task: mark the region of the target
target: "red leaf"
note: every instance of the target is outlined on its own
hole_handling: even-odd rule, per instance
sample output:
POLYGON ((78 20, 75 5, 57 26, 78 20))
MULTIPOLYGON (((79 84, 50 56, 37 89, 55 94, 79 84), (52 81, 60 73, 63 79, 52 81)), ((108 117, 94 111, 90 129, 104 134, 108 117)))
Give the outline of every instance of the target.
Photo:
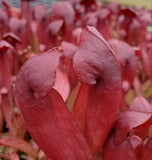
POLYGON ((134 9, 128 8, 123 8, 125 9, 121 9, 119 13, 121 16, 121 14, 125 15, 126 18, 132 18, 136 17, 136 13, 132 10, 134 9))
MULTIPOLYGON (((0 8, 0 23, 2 26, 1 26, 2 31, 8 28, 7 28, 4 27, 8 27, 9 18, 7 12, 4 9, 0 8)), ((3 32, 2 33, 3 33, 3 32)))
POLYGON ((132 144, 134 151, 135 149, 136 157, 139 157, 140 154, 143 146, 143 142, 141 138, 137 136, 133 135, 130 139, 130 143, 132 144))
POLYGON ((106 6, 106 8, 107 8, 114 14, 119 12, 121 7, 119 3, 117 2, 110 2, 112 3, 108 3, 106 6))
POLYGON ((81 0, 81 4, 84 4, 88 10, 89 8, 90 7, 94 5, 96 6, 97 5, 95 0, 81 0))
POLYGON ((132 129, 140 126, 144 124, 145 128, 146 126, 145 122, 146 123, 151 123, 151 118, 150 120, 152 113, 152 108, 148 102, 143 98, 141 97, 137 97, 133 102, 131 105, 130 109, 126 111, 122 112, 118 114, 117 119, 115 123, 115 143, 122 143, 126 137, 128 132, 132 129))
POLYGON ((55 160, 92 160, 93 158, 89 148, 84 137, 81 133, 77 125, 74 121, 68 109, 59 93, 54 89, 52 87, 55 80, 56 70, 59 64, 59 52, 55 49, 35 57, 26 62, 22 68, 17 78, 16 82, 15 95, 16 101, 19 107, 24 118, 28 129, 32 137, 39 146, 45 153, 50 159, 55 160))
MULTIPOLYGON (((36 34, 37 33, 40 45, 41 44, 43 44, 48 45, 50 42, 51 37, 48 41, 47 37, 51 35, 47 33, 46 32, 47 28, 50 22, 50 18, 51 16, 49 12, 44 5, 40 4, 42 5, 38 4, 40 5, 35 5, 33 8, 34 15, 34 19, 36 23, 37 30, 36 34)), ((54 45, 51 46, 48 46, 46 47, 50 49, 53 46, 54 48, 54 45)), ((52 41, 54 40, 52 37, 52 41)), ((57 25, 56 28, 58 28, 57 25)))
POLYGON ((11 45, 15 45, 17 43, 21 43, 21 42, 20 38, 13 33, 11 32, 7 32, 9 33, 4 34, 3 39, 10 43, 11 45))
POLYGON ((9 43, 4 40, 1 40, 0 43, 0 76, 1 78, 0 83, 0 87, 7 87, 5 88, 10 89, 11 83, 11 68, 10 55, 7 53, 8 49, 13 49, 13 46, 9 44, 9 43))
POLYGON ((142 57, 143 63, 143 68, 147 76, 151 79, 152 79, 152 43, 148 43, 144 46, 143 47, 142 57))
POLYGON ((1 54, 9 49, 13 49, 13 46, 11 44, 4 40, 1 40, 0 43, 0 50, 1 54))
POLYGON ((76 45, 80 44, 79 43, 79 39, 82 29, 81 27, 74 29, 72 34, 73 38, 73 43, 76 45))
MULTIPOLYGON (((22 19, 24 19, 28 25, 30 24, 32 20, 32 10, 29 2, 27 2, 32 0, 21 0, 20 7, 21 11, 21 15, 22 19)), ((28 27, 30 26, 26 26, 28 27)))
POLYGON ((46 6, 42 5, 38 4, 40 5, 35 5, 33 9, 34 13, 34 17, 36 21, 38 21, 41 26, 41 24, 44 25, 48 22, 50 21, 50 16, 49 11, 44 7, 46 6))
POLYGON ((72 31, 74 26, 73 25, 75 17, 75 13, 73 7, 70 3, 70 2, 63 1, 61 2, 55 3, 51 5, 52 11, 55 18, 59 18, 64 20, 64 31, 63 35, 64 33, 63 38, 68 41, 72 40, 71 39, 71 37, 72 31))
POLYGON ((112 39, 114 40, 109 40, 108 42, 109 44, 112 48, 113 49, 118 61, 120 65, 122 77, 123 82, 124 81, 128 81, 130 85, 130 87, 131 87, 137 71, 137 62, 133 48, 125 42, 118 40, 112 39))
POLYGON ((18 36, 22 41, 23 43, 21 44, 25 47, 23 48, 27 47, 27 30, 26 26, 22 20, 21 22, 21 20, 14 17, 11 17, 9 22, 9 26, 11 31, 12 32, 18 36))
POLYGON ((141 153, 140 160, 152 160, 152 137, 150 137, 146 144, 145 144, 141 153))
POLYGON ((97 24, 97 28, 102 35, 106 40, 108 40, 112 38, 112 36, 110 32, 110 27, 108 21, 111 13, 110 13, 109 9, 104 8, 102 9, 101 10, 97 12, 98 20, 97 24))
POLYGON ((62 67, 64 71, 68 76, 68 78, 70 83, 70 87, 71 91, 75 88, 77 84, 77 80, 73 70, 73 57, 76 52, 78 48, 78 47, 71 43, 70 42, 62 41, 61 45, 62 49, 61 48, 62 52, 62 56, 60 60, 61 62, 61 66, 62 64, 61 69, 62 67))
POLYGON ((78 47, 73 44, 65 41, 62 41, 61 46, 62 44, 63 56, 64 54, 67 58, 72 59, 73 59, 73 57, 78 48, 76 48, 78 47))
POLYGON ((25 25, 22 21, 14 17, 13 16, 10 20, 10 28, 12 32, 16 34, 16 35, 20 37, 21 35, 25 33, 26 30, 25 25))
POLYGON ((49 34, 50 38, 52 37, 50 36, 56 36, 60 30, 63 24, 63 20, 55 20, 49 24, 46 30, 47 34, 49 34))
MULTIPOLYGON (((47 46, 47 48, 56 47, 58 45, 59 41, 59 30, 60 32, 63 25, 63 21, 62 19, 60 20, 55 20, 51 22, 50 23, 47 27, 45 32, 47 33, 43 34, 40 29, 40 33, 44 38, 42 39, 45 39, 45 43, 47 46)), ((41 37, 40 36, 40 41, 42 41, 41 37)))
POLYGON ((146 113, 152 113, 152 107, 146 99, 140 96, 136 98, 135 98, 131 105, 130 106, 130 110, 137 111, 145 112, 146 113))
POLYGON ((75 54, 73 59, 74 63, 74 70, 77 77, 82 83, 74 107, 72 111, 73 116, 78 124, 79 124, 83 133, 86 137, 93 153, 94 154, 100 149, 108 134, 115 120, 118 108, 120 104, 121 100, 121 78, 120 74, 119 67, 114 56, 113 55, 112 51, 104 39, 97 30, 93 27, 86 27, 82 32, 80 36, 80 43, 78 51, 75 54), (80 112, 77 111, 80 110, 80 112))
POLYGON ((135 153, 133 148, 131 144, 130 143, 129 139, 125 139, 121 144, 115 144, 114 140, 114 136, 111 136, 111 138, 110 136, 104 145, 103 149, 102 160, 136 160, 135 153))

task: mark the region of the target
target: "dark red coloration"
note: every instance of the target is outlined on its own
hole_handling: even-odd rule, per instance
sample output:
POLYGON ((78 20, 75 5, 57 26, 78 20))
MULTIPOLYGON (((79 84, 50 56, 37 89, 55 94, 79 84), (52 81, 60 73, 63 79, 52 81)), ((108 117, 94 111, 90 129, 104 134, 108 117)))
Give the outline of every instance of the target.
POLYGON ((134 135, 130 137, 130 142, 135 152, 137 158, 141 157, 140 156, 141 151, 143 147, 143 142, 141 138, 135 135, 134 135))
POLYGON ((102 159, 105 160, 136 160, 136 158, 134 150, 129 140, 129 139, 126 138, 121 144, 116 144, 115 142, 115 138, 114 136, 110 136, 106 142, 103 148, 103 155, 102 159))
MULTIPOLYGON (((133 102, 129 110, 122 112, 119 113, 113 129, 109 137, 105 143, 103 147, 103 160, 118 160, 116 159, 123 160, 136 160, 136 158, 141 158, 140 154, 143 147, 141 138, 134 135, 133 135, 129 137, 129 136, 128 132, 132 129, 138 127, 146 127, 147 124, 151 117, 152 113, 152 108, 150 104, 143 98, 141 97, 137 97, 133 102), (127 136, 128 133, 128 138, 127 136)), ((150 121, 149 126, 151 123, 150 121)), ((147 156, 148 158, 150 155, 147 156)), ((147 157, 145 156, 143 156, 143 157, 147 157)))
MULTIPOLYGON (((97 4, 95 0, 71 0, 71 2, 73 5, 81 5, 86 8, 84 9, 87 11, 91 11, 96 9, 97 8, 97 4)), ((82 6, 80 6, 80 7, 81 7, 82 6)))
POLYGON ((135 47, 133 48, 135 53, 135 54, 137 58, 141 58, 142 52, 140 48, 139 47, 135 47))
POLYGON ((95 0, 81 0, 80 3, 85 5, 86 8, 88 8, 94 5, 96 6, 97 5, 95 0))
POLYGON ((120 103, 121 97, 121 78, 118 64, 110 48, 104 39, 97 30, 93 27, 87 27, 81 32, 79 50, 75 54, 73 59, 73 63, 75 74, 82 84, 79 91, 72 113, 74 118, 79 125, 83 133, 86 137, 93 154, 96 154, 102 146, 115 120, 118 108, 120 103))
POLYGON ((143 64, 143 68, 147 76, 151 79, 152 79, 152 42, 150 42, 146 44, 142 46, 141 45, 142 50, 142 54, 143 64))
POLYGON ((17 43, 21 43, 21 42, 20 38, 13 33, 11 32, 4 34, 3 39, 10 43, 11 45, 15 45, 17 43))
POLYGON ((150 137, 146 144, 145 144, 141 153, 141 155, 140 160, 151 160, 152 158, 152 137, 150 137))
POLYGON ((146 128, 146 124, 145 123, 151 124, 152 120, 151 121, 152 112, 152 108, 150 104, 143 98, 141 97, 137 97, 133 102, 130 107, 130 109, 122 112, 118 114, 117 119, 114 126, 115 127, 115 131, 114 135, 115 137, 114 141, 119 144, 123 142, 125 139, 129 131, 132 129, 143 125, 143 127, 145 126, 146 128))
POLYGON ((13 46, 11 44, 4 40, 1 40, 0 43, 0 51, 2 55, 2 51, 3 52, 7 51, 7 49, 10 49, 8 48, 13 49, 13 46))
POLYGON ((72 118, 72 117, 63 100, 58 92, 54 89, 52 87, 54 83, 55 79, 56 70, 59 64, 59 55, 58 50, 54 49, 52 50, 37 56, 31 59, 27 62, 25 64, 22 68, 16 80, 15 97, 17 104, 20 108, 22 114, 25 120, 27 127, 33 138, 40 147, 46 154, 50 158, 53 160, 78 160, 76 159, 83 160, 93 160, 89 147, 88 147, 85 139, 81 133, 78 127, 72 118))
POLYGON ((144 8, 125 8, 118 3, 104 3, 93 0, 73 0, 57 2, 46 7, 42 4, 31 4, 29 0, 21 0, 21 8, 15 8, 8 3, 7 0, 2 0, 2 7, 0 7, 0 139, 0 159, 20 160, 24 156, 28 160, 38 159, 43 160, 123 160, 152 160, 152 149, 151 145, 152 129, 152 59, 151 10, 144 8), (105 40, 109 40, 112 50, 105 40), (49 50, 53 47, 58 47, 58 49, 49 50))
POLYGON ((134 9, 128 8, 123 8, 125 9, 121 9, 119 13, 121 15, 122 14, 127 18, 132 18, 136 17, 136 13, 132 10, 134 9))

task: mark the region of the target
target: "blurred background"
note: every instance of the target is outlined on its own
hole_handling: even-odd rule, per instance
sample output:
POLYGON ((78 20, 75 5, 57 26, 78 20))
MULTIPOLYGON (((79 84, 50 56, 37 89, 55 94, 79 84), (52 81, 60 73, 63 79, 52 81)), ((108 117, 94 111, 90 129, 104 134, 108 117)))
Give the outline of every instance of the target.
MULTIPOLYGON (((144 98, 146 102, 143 102, 143 114, 139 106, 139 116, 147 113, 148 119, 145 128, 137 128, 136 121, 133 130, 129 131, 125 138, 128 142, 123 144, 131 144, 129 139, 136 135, 139 144, 131 148, 135 150, 130 152, 136 153, 136 148, 138 151, 137 160, 147 160, 148 158, 141 159, 141 154, 148 154, 146 149, 150 141, 152 146, 152 116, 151 112, 152 100, 152 0, 98 0, 99 4, 94 3, 94 0, 83 0, 72 0, 76 3, 57 3, 64 0, 0 0, 0 160, 49 160, 43 152, 39 148, 33 140, 25 125, 24 121, 15 102, 14 96, 14 89, 16 78, 22 65, 29 59, 41 52, 44 52, 54 47, 58 47, 61 55, 61 59, 59 67, 59 88, 68 92, 66 103, 70 111, 71 111, 76 98, 79 92, 80 85, 73 71, 73 57, 79 46, 79 37, 83 28, 87 26, 92 26, 96 28, 109 43, 113 44, 113 50, 118 57, 122 79, 123 99, 119 112, 127 111, 136 97, 140 96, 144 98), (147 111, 147 105, 151 109, 147 111), (27 3, 23 3, 28 1, 32 7, 27 3), (56 4, 51 8, 52 3, 56 4), (46 8, 42 5, 36 4, 44 4, 46 8), (109 3, 111 2, 119 2, 117 3, 109 3)), ((97 158, 102 159, 101 151, 100 149, 97 158)), ((142 117, 139 122, 141 127, 141 121, 145 123, 142 117)), ((111 136, 114 132, 114 129, 107 137, 111 136)), ((34 91, 30 90, 30 98, 34 91)), ((92 68, 97 68, 92 62, 92 68)), ((152 147, 149 155, 152 156, 152 147)), ((122 149, 127 153, 128 149, 122 149)), ((130 123, 132 126, 133 118, 130 123)), ((128 122, 128 117, 125 121, 128 122)), ((139 118, 137 116, 137 123, 139 118)), ((90 119, 88 117, 84 119, 90 119)), ((121 153, 124 157, 126 156, 121 153)))
MULTIPOLYGON (((38 1, 30 2, 32 6, 33 5, 38 4, 42 4, 42 3, 46 5, 46 7, 49 7, 52 2, 56 2, 60 0, 36 0, 38 1)), ((12 6, 16 7, 20 7, 20 0, 7 0, 12 6)), ((0 2, 3 1, 1 0, 0 0, 0 2)), ((1 3, 0 4, 1 6, 1 3)))
MULTIPOLYGON (((145 7, 152 10, 152 0, 101 0, 104 2, 118 2, 123 5, 128 6, 134 6, 141 7, 145 7)), ((60 1, 58 0, 38 0, 34 2, 31 2, 31 5, 38 4, 42 3, 46 5, 46 7, 50 6, 51 3, 56 1, 60 1)), ((7 0, 11 5, 15 7, 19 7, 20 5, 20 0, 7 0)), ((0 0, 1 3, 2 0, 0 0)))
POLYGON ((118 2, 123 5, 131 6, 144 7, 145 7, 152 10, 152 0, 102 0, 105 2, 118 2))

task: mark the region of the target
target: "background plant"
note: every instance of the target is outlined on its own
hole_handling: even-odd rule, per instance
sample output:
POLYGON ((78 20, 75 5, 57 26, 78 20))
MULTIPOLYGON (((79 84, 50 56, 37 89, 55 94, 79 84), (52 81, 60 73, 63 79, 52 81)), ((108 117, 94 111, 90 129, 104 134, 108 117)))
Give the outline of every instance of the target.
MULTIPOLYGON (((30 6, 29 1, 21 1, 20 10, 9 5, 6 1, 1 1, 4 7, 0 9, 0 98, 0 138, 1 152, 0 156, 5 159, 48 159, 46 155, 53 159, 77 159, 101 159, 105 160, 116 159, 133 159, 148 160, 152 159, 151 136, 152 74, 152 37, 150 32, 147 32, 147 26, 151 24, 151 12, 144 8, 123 8, 117 3, 102 4, 93 0, 87 1, 83 0, 63 1, 51 5, 51 12, 42 5, 30 6), (32 65, 28 71, 22 77, 22 81, 28 84, 25 88, 21 85, 20 90, 21 94, 18 99, 25 98, 26 88, 30 89, 28 93, 42 99, 52 86, 54 91, 51 94, 56 110, 53 115, 58 115, 59 123, 51 123, 58 128, 62 126, 63 129, 53 134, 53 127, 50 132, 58 141, 56 148, 50 146, 46 147, 48 144, 45 130, 47 126, 42 129, 35 126, 29 126, 34 119, 30 122, 27 122, 26 116, 23 115, 25 122, 22 117, 17 104, 14 99, 14 86, 21 83, 15 81, 21 67, 25 63, 24 67, 32 65), (78 127, 74 127, 73 132, 69 132, 64 125, 68 124, 72 128, 76 122, 78 127), (66 109, 60 113, 57 106, 62 103, 66 109), (41 136, 34 142, 31 135, 37 135, 42 132, 41 136), (74 141, 75 132, 79 133, 81 136, 74 141), (38 143, 43 135, 45 139, 44 144, 38 143), (69 152, 66 156, 60 148, 60 144, 62 149, 69 152), (74 139, 71 146, 69 141, 69 138, 74 139), (59 48, 48 51, 54 47, 59 48), (39 89, 35 93, 35 87, 39 89), (61 98, 55 98, 59 94, 61 98), (30 135, 27 128, 33 134, 30 135), (60 140, 64 142, 59 144, 60 140), (50 79, 47 75, 51 75, 50 79), (46 87, 44 85, 47 80, 46 87), (28 88, 29 83, 31 88, 28 88), (36 57, 31 59, 34 55, 36 57)), ((47 102, 48 105, 53 102, 47 102)), ((23 103, 21 107, 27 104, 23 103)), ((49 110, 49 114, 53 113, 49 110)), ((27 103, 31 102, 28 99, 27 103)), ((32 111, 27 111, 32 114, 32 111)), ((40 122, 45 124, 45 121, 40 122)))

